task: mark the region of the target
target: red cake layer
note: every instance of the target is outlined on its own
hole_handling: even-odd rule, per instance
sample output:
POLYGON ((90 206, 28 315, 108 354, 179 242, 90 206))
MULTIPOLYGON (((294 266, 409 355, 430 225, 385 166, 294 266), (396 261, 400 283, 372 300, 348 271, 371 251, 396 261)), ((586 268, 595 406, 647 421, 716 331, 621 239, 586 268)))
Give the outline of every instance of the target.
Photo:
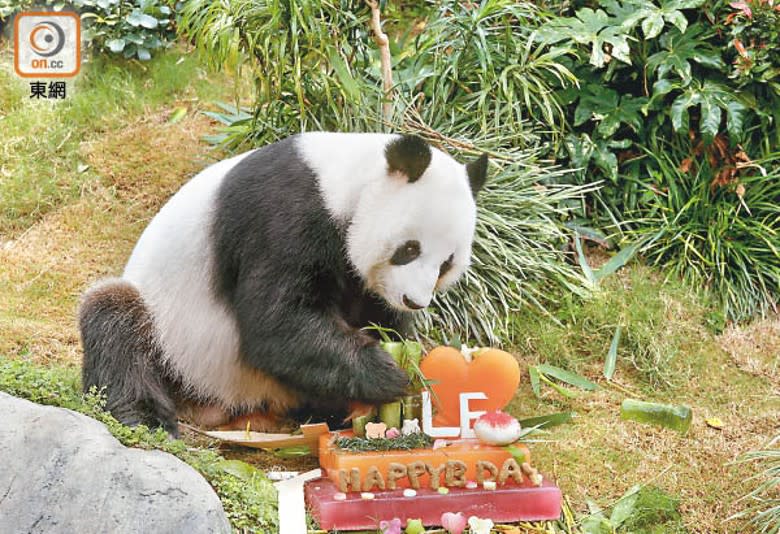
POLYGON ((361 530, 378 528, 379 522, 397 517, 405 524, 407 519, 421 519, 425 526, 439 525, 441 515, 445 512, 461 512, 467 517, 473 515, 483 518, 491 518, 495 523, 559 519, 561 511, 561 491, 552 482, 545 479, 541 487, 534 486, 529 483, 522 485, 506 485, 495 490, 451 488, 445 496, 432 489, 419 489, 415 497, 403 497, 403 490, 376 492, 373 500, 362 499, 360 493, 352 492, 347 494, 346 500, 335 500, 334 496, 338 491, 336 485, 326 477, 305 483, 306 503, 310 513, 317 521, 321 529, 334 530, 361 530))

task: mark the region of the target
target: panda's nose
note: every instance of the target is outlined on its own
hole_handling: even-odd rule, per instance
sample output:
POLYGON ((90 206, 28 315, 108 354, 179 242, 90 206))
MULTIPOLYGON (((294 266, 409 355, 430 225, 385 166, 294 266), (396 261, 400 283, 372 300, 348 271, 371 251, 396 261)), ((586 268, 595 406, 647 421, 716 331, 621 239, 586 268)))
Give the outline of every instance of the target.
POLYGON ((422 309, 426 306, 424 306, 420 305, 410 299, 405 295, 403 297, 403 301, 404 305, 411 309, 417 310, 422 309))

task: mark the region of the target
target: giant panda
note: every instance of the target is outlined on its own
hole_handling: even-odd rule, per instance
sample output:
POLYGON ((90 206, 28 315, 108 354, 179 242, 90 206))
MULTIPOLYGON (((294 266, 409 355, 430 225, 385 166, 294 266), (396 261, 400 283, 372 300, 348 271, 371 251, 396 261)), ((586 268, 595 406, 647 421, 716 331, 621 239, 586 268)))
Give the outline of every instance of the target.
POLYGON ((312 132, 299 134, 209 166, 184 185, 160 210, 139 238, 121 277, 98 282, 84 294, 78 314, 83 348, 83 387, 105 390, 108 410, 123 423, 160 426, 176 436, 179 416, 214 427, 244 412, 260 411, 283 416, 303 407, 341 405, 348 401, 378 404, 404 395, 408 377, 362 327, 375 324, 405 332, 411 314, 428 306, 435 292, 448 288, 463 274, 469 263, 476 222, 475 196, 486 180, 487 155, 464 165, 414 135, 312 132))

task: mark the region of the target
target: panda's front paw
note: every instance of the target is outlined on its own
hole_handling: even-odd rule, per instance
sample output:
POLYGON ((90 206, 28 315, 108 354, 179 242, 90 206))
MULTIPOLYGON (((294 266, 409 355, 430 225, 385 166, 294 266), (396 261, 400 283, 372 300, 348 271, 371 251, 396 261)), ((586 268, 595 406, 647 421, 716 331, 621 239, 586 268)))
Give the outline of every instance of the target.
POLYGON ((370 345, 363 348, 358 355, 359 369, 351 378, 349 391, 351 400, 357 400, 375 404, 394 401, 406 394, 409 381, 407 373, 400 369, 390 355, 377 345, 370 345))

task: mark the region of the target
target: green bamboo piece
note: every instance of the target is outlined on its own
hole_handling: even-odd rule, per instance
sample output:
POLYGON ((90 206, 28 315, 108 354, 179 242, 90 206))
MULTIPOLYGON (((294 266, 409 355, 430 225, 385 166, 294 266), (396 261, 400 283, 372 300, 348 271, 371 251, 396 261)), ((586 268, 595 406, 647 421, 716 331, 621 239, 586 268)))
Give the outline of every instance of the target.
POLYGON ((407 366, 412 363, 415 365, 419 365, 421 361, 423 352, 423 347, 419 342, 407 340, 403 342, 404 347, 405 365, 407 366))
POLYGON ((401 398, 402 412, 402 419, 418 419, 418 421, 422 421, 422 400, 420 395, 408 395, 401 398))
POLYGON ((359 416, 353 417, 352 422, 352 427, 354 435, 357 437, 365 438, 365 430, 366 424, 373 421, 373 414, 367 414, 369 415, 359 416))
POLYGON ((401 426, 401 401, 395 401, 390 403, 386 403, 379 406, 379 417, 380 421, 386 424, 388 429, 395 427, 400 430, 401 426))
POLYGON ((403 366, 404 362, 404 343, 398 342, 387 341, 385 342, 380 342, 380 347, 391 355, 395 361, 399 366, 403 366))
POLYGON ((625 420, 630 420, 642 423, 666 427, 684 433, 688 431, 692 420, 692 411, 688 406, 682 405, 668 405, 629 399, 623 401, 621 408, 621 418, 625 420))

